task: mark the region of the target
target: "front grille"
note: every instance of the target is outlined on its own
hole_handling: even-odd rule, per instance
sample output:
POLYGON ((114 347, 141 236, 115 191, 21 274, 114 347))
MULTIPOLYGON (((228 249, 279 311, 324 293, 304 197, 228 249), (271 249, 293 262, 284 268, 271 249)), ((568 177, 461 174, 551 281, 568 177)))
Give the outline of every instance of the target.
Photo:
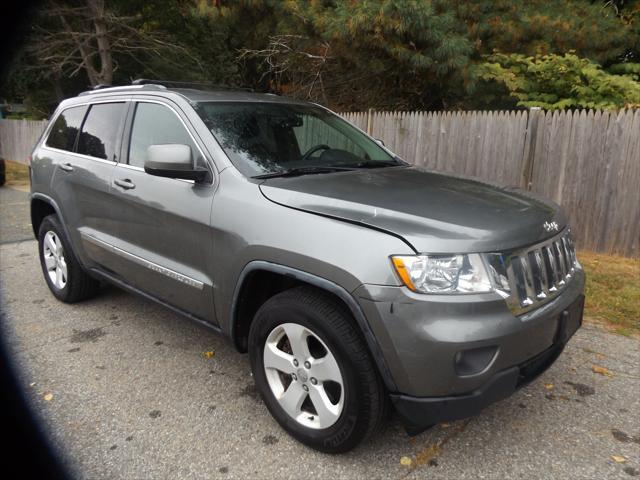
POLYGON ((502 291, 505 295, 508 305, 514 313, 521 314, 545 304, 559 294, 571 280, 578 265, 575 250, 568 228, 566 231, 542 243, 510 253, 495 255, 489 260, 492 272, 497 283, 503 286, 502 291))

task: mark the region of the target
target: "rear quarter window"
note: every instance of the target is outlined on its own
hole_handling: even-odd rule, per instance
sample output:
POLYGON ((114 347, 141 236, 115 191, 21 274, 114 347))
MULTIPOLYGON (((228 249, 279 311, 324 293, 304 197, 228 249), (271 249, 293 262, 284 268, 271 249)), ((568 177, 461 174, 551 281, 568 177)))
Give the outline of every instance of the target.
POLYGON ((67 109, 60 113, 54 122, 53 126, 45 143, 46 146, 66 151, 73 152, 77 136, 88 106, 84 106, 72 107, 67 109))
POLYGON ((78 153, 105 160, 115 161, 116 144, 120 130, 122 118, 125 110, 125 103, 105 103, 92 105, 82 126, 78 143, 77 153, 78 153))

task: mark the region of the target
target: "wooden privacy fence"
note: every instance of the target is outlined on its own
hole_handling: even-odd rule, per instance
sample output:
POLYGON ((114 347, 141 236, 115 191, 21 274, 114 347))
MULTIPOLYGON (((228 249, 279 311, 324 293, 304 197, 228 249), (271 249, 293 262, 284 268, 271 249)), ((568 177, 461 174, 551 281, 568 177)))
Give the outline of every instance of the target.
POLYGON ((48 122, 45 120, 41 121, 23 120, 14 120, 0 119, 0 157, 16 162, 26 164, 28 163, 28 158, 46 126, 48 122))
MULTIPOLYGON (((507 186, 519 186, 552 199, 568 210, 573 231, 580 248, 638 257, 640 253, 640 110, 545 112, 538 110, 510 112, 370 112, 344 113, 343 117, 384 142, 390 149, 409 162, 434 170, 470 176, 507 186)), ((0 120, 0 156, 6 159, 26 163, 33 147, 46 125, 47 121, 0 120)), ((303 141, 313 144, 322 129, 311 121, 305 126, 303 141)))
POLYGON ((506 186, 518 186, 552 199, 566 208, 579 247, 596 251, 638 257, 640 245, 640 110, 546 112, 534 109, 530 111, 464 112, 380 112, 344 113, 343 117, 385 143, 390 149, 409 162, 429 169, 475 177, 506 186))

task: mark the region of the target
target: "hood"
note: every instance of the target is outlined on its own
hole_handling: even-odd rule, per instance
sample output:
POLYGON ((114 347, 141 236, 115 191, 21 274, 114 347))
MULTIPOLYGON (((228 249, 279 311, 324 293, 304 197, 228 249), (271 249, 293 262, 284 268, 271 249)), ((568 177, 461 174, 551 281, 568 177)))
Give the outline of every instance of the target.
POLYGON ((543 226, 545 222, 557 222, 560 231, 567 225, 566 217, 556 204, 515 188, 503 188, 472 179, 451 176, 428 171, 415 167, 392 167, 374 169, 267 179, 259 187, 266 198, 276 203, 301 210, 361 224, 400 236, 419 253, 459 253, 504 251, 533 244, 555 235, 557 231, 547 232, 543 226))

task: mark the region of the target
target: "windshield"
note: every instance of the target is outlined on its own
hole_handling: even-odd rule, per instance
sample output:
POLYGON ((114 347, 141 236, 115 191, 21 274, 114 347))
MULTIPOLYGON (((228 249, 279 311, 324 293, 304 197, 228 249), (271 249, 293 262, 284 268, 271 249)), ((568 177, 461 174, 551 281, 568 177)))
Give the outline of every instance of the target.
POLYGON ((343 119, 322 108, 304 105, 255 102, 202 102, 197 104, 196 110, 236 167, 246 176, 257 176, 300 169, 311 171, 314 167, 359 168, 371 168, 405 164, 395 158, 379 145, 343 119))

